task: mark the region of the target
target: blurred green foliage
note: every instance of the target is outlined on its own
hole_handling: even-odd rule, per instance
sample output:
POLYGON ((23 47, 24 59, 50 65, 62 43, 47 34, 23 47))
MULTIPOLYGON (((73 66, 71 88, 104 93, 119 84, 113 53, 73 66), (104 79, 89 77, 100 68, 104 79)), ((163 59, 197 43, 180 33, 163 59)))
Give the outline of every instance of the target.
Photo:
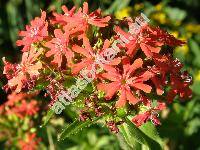
MULTIPOLYGON (((91 9, 101 8, 105 14, 112 14, 119 19, 127 16, 131 16, 133 17, 142 12, 150 18, 152 24, 160 26, 168 31, 178 38, 188 41, 186 46, 176 48, 174 54, 182 61, 193 77, 193 83, 192 87, 193 91, 193 97, 191 100, 180 103, 175 103, 170 106, 171 107, 162 113, 162 125, 158 127, 159 133, 165 144, 165 149, 175 150, 179 149, 184 150, 190 149, 195 150, 200 150, 200 68, 200 11, 200 0, 164 0, 160 1, 134 0, 88 0, 91 9)), ((12 62, 18 62, 21 54, 20 49, 16 47, 15 42, 18 38, 18 31, 23 29, 28 22, 36 16, 40 15, 40 9, 45 10, 50 14, 54 10, 61 12, 61 5, 65 4, 69 7, 75 6, 79 7, 84 2, 81 0, 0 0, 0 58, 5 56, 12 62)), ((120 149, 117 139, 113 134, 109 133, 107 129, 97 126, 93 126, 81 132, 77 135, 60 142, 57 141, 57 129, 58 129, 65 124, 71 122, 74 114, 68 109, 62 118, 56 118, 45 128, 38 129, 38 134, 45 139, 43 142, 42 149, 46 149, 57 150, 61 149, 76 150, 93 150, 104 149, 115 150, 120 149)), ((1 75, 0 87, 1 86, 6 83, 5 77, 2 77, 2 61, 0 61, 1 75)), ((5 100, 6 94, 1 90, 1 103, 5 100)), ((3 142, 2 140, 0 149, 3 149, 3 142)))

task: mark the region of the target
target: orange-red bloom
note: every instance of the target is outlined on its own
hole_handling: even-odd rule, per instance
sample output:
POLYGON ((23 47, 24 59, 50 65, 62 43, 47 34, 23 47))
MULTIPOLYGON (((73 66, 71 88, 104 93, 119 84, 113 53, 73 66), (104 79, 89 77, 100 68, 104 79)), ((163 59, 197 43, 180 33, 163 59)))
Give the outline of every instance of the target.
POLYGON ((128 33, 124 31, 119 27, 118 26, 115 28, 115 32, 119 35, 121 35, 118 37, 124 37, 126 42, 125 41, 125 46, 121 45, 122 46, 127 50, 127 54, 132 57, 134 56, 139 48, 143 51, 146 56, 146 57, 150 58, 153 57, 153 53, 159 53, 161 49, 161 47, 165 44, 171 46, 176 46, 183 45, 185 42, 178 40, 174 37, 168 33, 166 31, 162 30, 158 27, 157 28, 149 26, 150 25, 145 24, 139 28, 139 32, 133 35, 132 33, 128 32, 128 33))
MULTIPOLYGON (((23 46, 22 62, 18 64, 12 64, 3 59, 5 65, 3 73, 7 76, 8 84, 3 89, 19 92, 23 90, 33 90, 42 89, 46 90, 54 103, 59 98, 61 91, 65 91, 71 92, 71 97, 79 96, 80 90, 88 84, 88 80, 82 80, 82 83, 69 89, 65 89, 79 76, 85 78, 85 71, 93 77, 92 87, 86 90, 94 92, 88 97, 95 100, 95 106, 93 110, 93 114, 103 115, 103 105, 101 100, 105 98, 112 111, 117 107, 123 107, 127 104, 135 106, 126 108, 140 113, 134 117, 132 121, 138 126, 150 120, 156 125, 160 123, 157 117, 157 111, 164 109, 165 104, 158 101, 158 106, 152 106, 152 102, 148 98, 158 99, 162 97, 165 101, 172 102, 176 95, 183 99, 191 97, 192 92, 189 87, 192 83, 192 79, 187 73, 182 71, 183 66, 178 59, 173 59, 171 52, 164 49, 170 48, 170 50, 175 46, 180 46, 184 43, 158 27, 152 27, 146 22, 141 23, 140 17, 136 17, 136 22, 129 18, 120 21, 113 18, 111 23, 111 16, 102 16, 100 9, 94 11, 90 13, 88 7, 88 3, 84 2, 83 7, 76 10, 75 6, 70 10, 65 6, 61 6, 65 14, 60 14, 53 12, 53 17, 46 18, 46 12, 42 12, 41 18, 37 17, 31 21, 31 25, 26 25, 26 31, 22 31, 18 34, 23 38, 17 41, 17 46, 23 46), (105 96, 103 97, 97 90, 104 91, 105 96), (140 110, 140 106, 147 108, 145 112, 140 110), (125 32, 122 28, 129 29, 129 32, 125 32), (135 26, 140 24, 139 28, 135 26), (51 63, 57 65, 49 65, 51 63), (113 100, 115 105, 113 107, 113 100)), ((14 112, 21 118, 25 115, 34 115, 38 110, 36 100, 29 103, 22 99, 19 106, 14 108, 9 112, 14 112)), ((87 110, 81 117, 83 121, 89 118, 90 114, 87 110)), ((117 131, 115 122, 108 122, 113 130, 117 131)), ((11 101, 8 103, 10 108, 16 102, 20 99, 16 96, 16 101, 11 101)), ((142 14, 143 19, 147 19, 142 14)))
POLYGON ((144 82, 148 80, 154 76, 154 74, 148 71, 143 72, 139 75, 133 74, 136 73, 136 70, 142 68, 143 62, 141 58, 136 59, 133 64, 130 64, 130 62, 126 57, 123 61, 123 73, 121 74, 120 72, 113 68, 112 69, 108 68, 106 71, 108 72, 102 74, 102 77, 113 82, 109 83, 99 83, 97 86, 98 89, 103 91, 106 93, 105 98, 109 100, 113 97, 113 96, 118 90, 120 91, 120 95, 119 99, 116 104, 117 107, 123 107, 126 103, 127 99, 131 104, 135 104, 140 101, 139 100, 135 94, 135 92, 133 93, 131 88, 135 89, 135 91, 137 90, 141 90, 147 93, 150 93, 152 88, 148 84, 144 83, 144 82))
POLYGON ((44 39, 48 36, 48 30, 47 32, 48 23, 49 22, 45 21, 46 17, 46 12, 44 11, 42 11, 41 18, 37 17, 33 20, 32 20, 30 24, 32 25, 26 25, 26 31, 21 31, 19 32, 19 36, 23 37, 23 39, 16 42, 17 46, 24 46, 22 50, 23 52, 28 51, 33 43, 42 41, 44 39))
POLYGON ((22 150, 37 150, 38 146, 38 145, 41 140, 40 138, 36 137, 36 133, 27 133, 26 136, 27 136, 25 140, 21 139, 19 142, 20 146, 22 150))
POLYGON ((107 40, 104 41, 104 44, 102 49, 95 49, 91 47, 89 40, 86 36, 83 36, 83 44, 84 48, 77 45, 74 45, 72 48, 73 51, 81 55, 82 57, 81 62, 79 62, 73 65, 72 68, 72 73, 75 74, 79 73, 83 68, 86 68, 87 70, 91 70, 93 66, 92 65, 95 67, 100 65, 96 65, 98 63, 102 65, 100 67, 104 68, 111 65, 118 65, 120 63, 120 59, 119 58, 115 58, 108 63, 104 61, 106 61, 104 57, 104 53, 109 46, 110 46, 110 42, 107 40))
POLYGON ((68 62, 71 62, 72 56, 73 58, 73 54, 72 52, 69 48, 68 45, 69 47, 69 33, 67 31, 63 33, 61 29, 55 29, 54 32, 55 38, 54 38, 50 41, 49 41, 44 45, 49 48, 51 49, 46 53, 46 57, 49 57, 53 55, 54 59, 53 59, 52 63, 54 63, 58 64, 58 67, 61 67, 62 59, 63 55, 64 56, 67 58, 68 62))
POLYGON ((75 14, 75 7, 74 7, 69 11, 67 7, 63 6, 62 7, 63 12, 64 10, 64 15, 54 13, 55 18, 52 23, 58 23, 64 26, 68 29, 69 33, 72 34, 77 33, 83 35, 83 34, 89 27, 89 25, 93 25, 99 27, 103 27, 107 26, 109 21, 111 18, 112 17, 108 16, 104 18, 101 17, 101 10, 99 9, 91 13, 89 13, 88 7, 88 3, 84 2, 83 4, 83 8, 79 8, 79 9, 75 14))
MULTIPOLYGON (((43 51, 42 49, 36 50, 33 46, 29 52, 24 52, 23 54, 21 63, 15 67, 14 71, 13 69, 14 74, 11 79, 10 77, 8 81, 8 86, 15 89, 15 92, 19 93, 21 90, 23 86, 23 82, 27 81, 29 77, 30 78, 36 76, 38 76, 40 74, 38 70, 42 68, 42 64, 39 60, 38 62, 37 59, 42 52, 43 51)), ((7 68, 9 64, 4 59, 4 63, 6 66, 4 67, 4 71, 3 73, 7 75, 8 74, 13 73, 9 71, 12 69, 12 68, 8 70, 7 68)))
POLYGON ((149 109, 143 113, 136 115, 132 120, 133 124, 134 122, 136 126, 140 126, 145 123, 149 120, 151 120, 152 121, 154 125, 159 125, 161 124, 159 120, 158 119, 158 114, 159 116, 158 112, 166 108, 166 107, 165 103, 159 101, 157 102, 157 106, 153 107, 151 105, 152 105, 150 101, 151 100, 148 100, 149 109))

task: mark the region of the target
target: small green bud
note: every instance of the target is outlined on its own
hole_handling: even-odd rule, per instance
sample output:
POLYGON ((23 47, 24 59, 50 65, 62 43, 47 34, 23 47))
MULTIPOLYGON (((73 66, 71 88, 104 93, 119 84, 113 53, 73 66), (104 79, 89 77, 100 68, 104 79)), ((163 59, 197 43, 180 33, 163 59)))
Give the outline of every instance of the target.
POLYGON ((118 108, 116 111, 118 116, 121 117, 125 117, 127 115, 127 111, 126 107, 122 107, 124 108, 118 108))

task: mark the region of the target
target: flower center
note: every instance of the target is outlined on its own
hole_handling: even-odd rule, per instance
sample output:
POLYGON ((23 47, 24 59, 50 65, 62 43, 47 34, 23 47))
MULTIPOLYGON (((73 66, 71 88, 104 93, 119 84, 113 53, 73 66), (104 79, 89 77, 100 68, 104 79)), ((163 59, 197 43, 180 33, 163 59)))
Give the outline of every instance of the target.
POLYGON ((61 40, 58 38, 57 38, 55 43, 53 44, 55 44, 55 48, 59 50, 61 52, 63 52, 63 47, 65 47, 61 44, 61 40))
POLYGON ((83 18, 87 20, 89 19, 89 16, 85 13, 83 13, 83 18))
POLYGON ((124 79, 122 79, 121 82, 124 86, 126 84, 126 80, 124 79))
POLYGON ((69 13, 66 13, 63 15, 68 16, 69 16, 69 13))
POLYGON ((31 37, 33 37, 37 35, 38 33, 39 28, 37 27, 35 27, 31 29, 31 37))

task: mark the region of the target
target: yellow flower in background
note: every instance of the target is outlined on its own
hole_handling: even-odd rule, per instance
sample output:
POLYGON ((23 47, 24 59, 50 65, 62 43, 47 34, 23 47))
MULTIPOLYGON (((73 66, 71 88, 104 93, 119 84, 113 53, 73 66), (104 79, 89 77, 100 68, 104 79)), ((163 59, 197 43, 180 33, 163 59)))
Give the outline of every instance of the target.
POLYGON ((156 21, 157 21, 161 24, 166 24, 167 22, 167 17, 165 13, 161 12, 156 12, 158 13, 154 13, 152 16, 152 18, 156 21))
POLYGON ((189 32, 196 33, 200 33, 200 25, 198 24, 199 25, 193 24, 189 24, 185 26, 185 29, 189 32))
MULTIPOLYGON (((189 48, 187 44, 184 45, 176 48, 175 47, 175 51, 179 53, 181 53, 185 55, 189 52, 189 48)), ((181 35, 181 37, 179 37, 179 39, 185 41, 186 43, 188 39, 187 35, 181 35)), ((174 36, 177 38, 178 38, 178 36, 174 36)), ((176 31, 174 33, 178 34, 176 32, 176 31)), ((173 36, 173 31, 172 34, 173 36)))
POLYGON ((195 74, 195 79, 196 81, 200 81, 200 69, 196 75, 195 74))
POLYGON ((175 31, 171 31, 173 32, 169 32, 176 38, 178 38, 179 34, 179 32, 175 31))
POLYGON ((162 10, 163 6, 163 5, 164 4, 160 3, 155 6, 155 10, 160 11, 162 10))
POLYGON ((115 13, 115 17, 118 19, 123 19, 125 17, 129 17, 131 12, 131 7, 126 7, 120 10, 115 13))
MULTIPOLYGON (((189 52, 189 48, 187 44, 184 45, 179 47, 177 47, 175 48, 175 52, 184 54, 185 55, 189 52)), ((188 37, 186 36, 188 35, 181 35, 181 37, 179 37, 180 33, 177 31, 174 31, 170 32, 174 37, 187 42, 188 37)))
POLYGON ((175 52, 179 53, 183 53, 181 54, 185 55, 189 52, 189 48, 188 45, 183 45, 183 46, 175 48, 175 52))

